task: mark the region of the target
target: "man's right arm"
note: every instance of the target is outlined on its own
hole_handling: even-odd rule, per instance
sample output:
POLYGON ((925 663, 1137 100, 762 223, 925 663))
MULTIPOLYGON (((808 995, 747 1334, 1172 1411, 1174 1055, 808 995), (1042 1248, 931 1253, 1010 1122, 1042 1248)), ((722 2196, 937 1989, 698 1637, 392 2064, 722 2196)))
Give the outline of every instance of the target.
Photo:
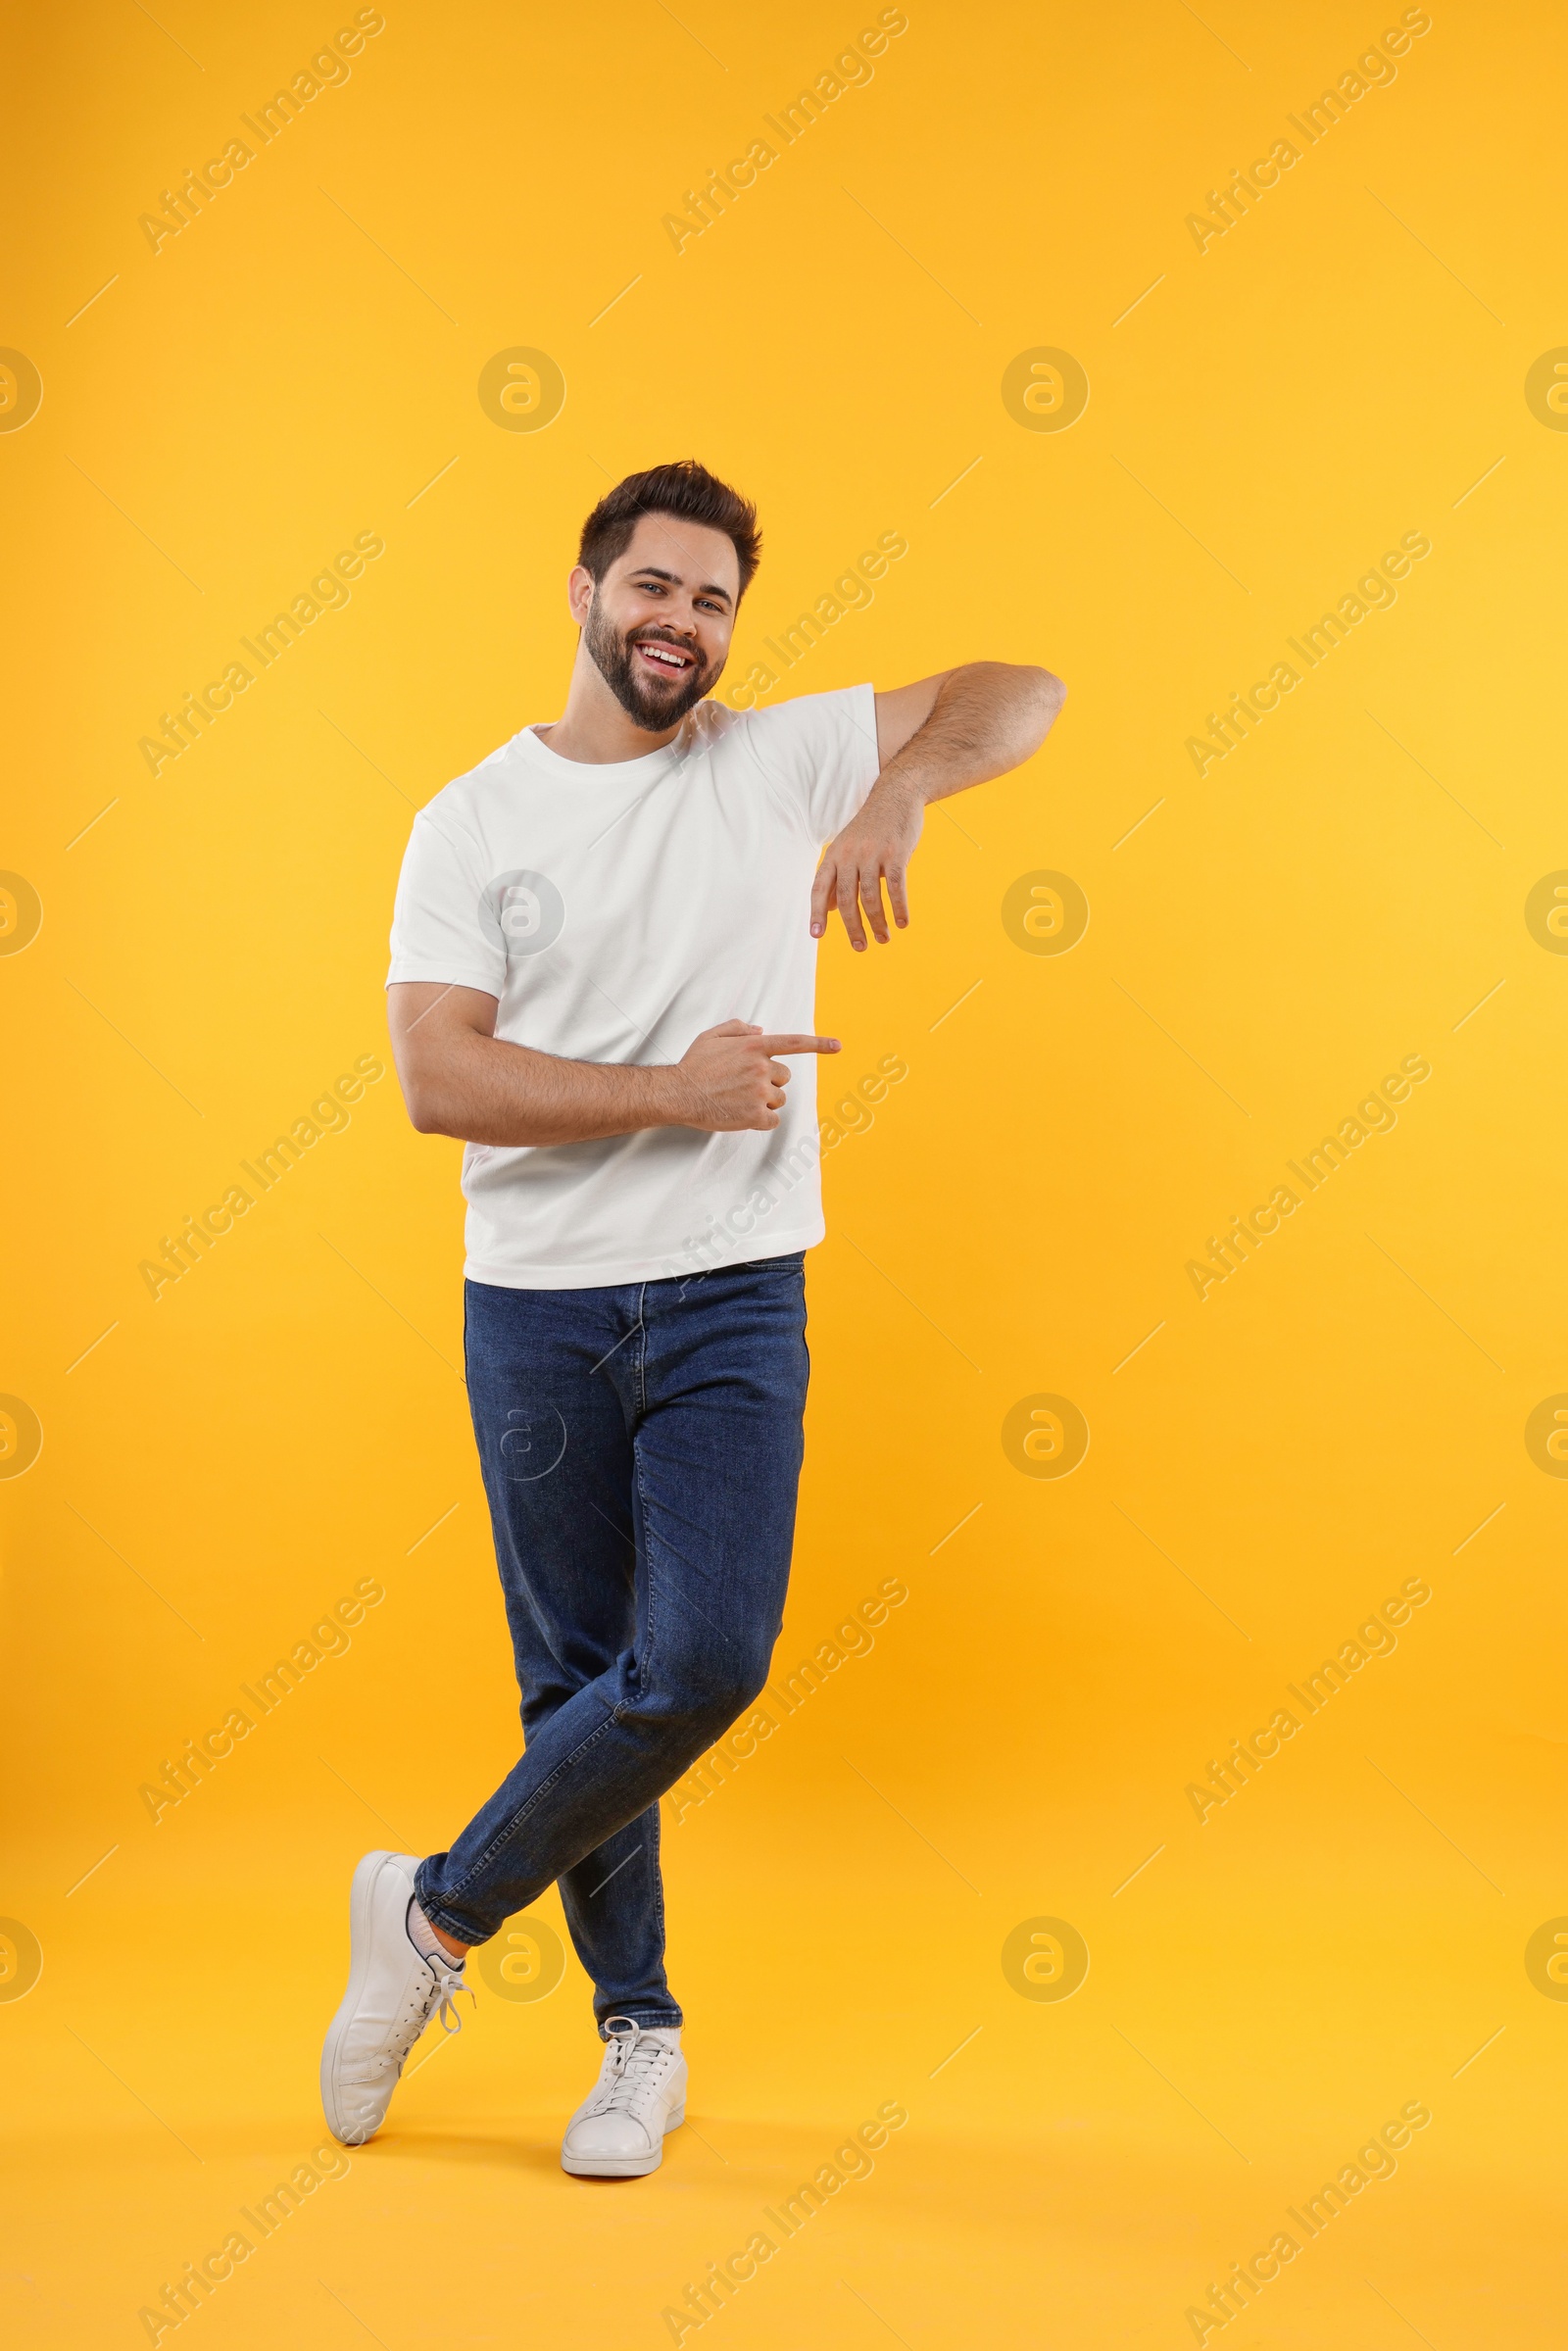
POLYGON ((576 1061, 500 1040, 494 1034, 500 1004, 494 996, 468 987, 435 982, 400 982, 388 988, 389 1025, 394 1057, 408 1111, 416 1130, 499 1148, 545 1147, 612 1137, 657 1127, 683 1126, 709 1132, 776 1129, 789 1074, 777 1055, 838 1052, 837 1039, 767 1034, 754 1024, 729 1020, 699 1035, 676 1064, 622 1064, 576 1061))

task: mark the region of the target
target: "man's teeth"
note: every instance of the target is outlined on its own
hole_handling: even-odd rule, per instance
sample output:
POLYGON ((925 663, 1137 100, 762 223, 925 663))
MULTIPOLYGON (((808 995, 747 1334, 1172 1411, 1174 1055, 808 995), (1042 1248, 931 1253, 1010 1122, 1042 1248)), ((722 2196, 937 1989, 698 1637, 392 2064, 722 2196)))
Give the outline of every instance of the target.
POLYGON ((639 643, 639 651, 662 665, 682 669, 690 665, 687 658, 668 648, 645 641, 639 643))

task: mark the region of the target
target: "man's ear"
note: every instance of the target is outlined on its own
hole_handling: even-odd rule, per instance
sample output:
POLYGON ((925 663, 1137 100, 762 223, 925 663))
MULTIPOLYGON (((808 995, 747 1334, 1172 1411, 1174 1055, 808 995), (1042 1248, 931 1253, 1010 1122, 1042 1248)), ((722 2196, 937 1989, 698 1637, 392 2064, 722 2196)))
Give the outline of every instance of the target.
POLYGON ((595 587, 593 575, 584 565, 574 565, 568 576, 568 605, 574 621, 579 628, 585 625, 595 587))

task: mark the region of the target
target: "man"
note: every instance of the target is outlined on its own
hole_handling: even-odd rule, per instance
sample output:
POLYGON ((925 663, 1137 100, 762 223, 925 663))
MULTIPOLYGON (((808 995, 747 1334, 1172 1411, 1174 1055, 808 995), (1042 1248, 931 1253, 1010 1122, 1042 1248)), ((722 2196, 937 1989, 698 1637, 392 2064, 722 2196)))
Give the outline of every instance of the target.
POLYGON ((974 662, 882 695, 863 685, 741 713, 710 701, 760 549, 754 507, 690 461, 628 477, 587 518, 567 596, 580 634, 564 716, 520 731, 416 817, 396 899, 388 988, 393 1053, 414 1126, 465 1140, 466 1380, 520 1684, 526 1752, 447 1853, 367 1855, 352 1882, 350 1985, 322 2051, 322 2103, 336 2136, 359 2145, 378 2130, 409 2051, 434 2011, 451 2030, 466 1954, 557 1883, 607 2047, 598 2084, 568 2126, 561 2160, 574 2174, 630 2177, 653 2172, 686 2102, 681 2012, 665 1981, 659 1799, 760 1690, 781 1623, 791 1553, 807 1386, 803 1251, 822 1239, 811 1056, 839 1047, 812 1032, 815 945, 835 906, 857 951, 908 922, 906 872, 927 803, 1014 768, 1043 743, 1065 691, 1044 668, 974 662))

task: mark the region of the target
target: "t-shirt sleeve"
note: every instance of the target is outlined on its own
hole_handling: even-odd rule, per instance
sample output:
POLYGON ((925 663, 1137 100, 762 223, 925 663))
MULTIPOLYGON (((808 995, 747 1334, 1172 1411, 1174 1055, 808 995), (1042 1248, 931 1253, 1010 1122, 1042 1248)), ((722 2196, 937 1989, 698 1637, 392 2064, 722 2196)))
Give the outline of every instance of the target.
POLYGON ((863 685, 796 699, 757 710, 751 719, 755 752, 770 778, 802 808, 817 843, 825 843, 843 828, 863 803, 879 774, 874 688, 863 685))
POLYGON ((485 900, 486 881, 479 845, 421 811, 416 819, 399 877, 391 933, 391 958, 387 982, 437 981, 475 988, 501 999, 507 970, 505 947, 485 900))

